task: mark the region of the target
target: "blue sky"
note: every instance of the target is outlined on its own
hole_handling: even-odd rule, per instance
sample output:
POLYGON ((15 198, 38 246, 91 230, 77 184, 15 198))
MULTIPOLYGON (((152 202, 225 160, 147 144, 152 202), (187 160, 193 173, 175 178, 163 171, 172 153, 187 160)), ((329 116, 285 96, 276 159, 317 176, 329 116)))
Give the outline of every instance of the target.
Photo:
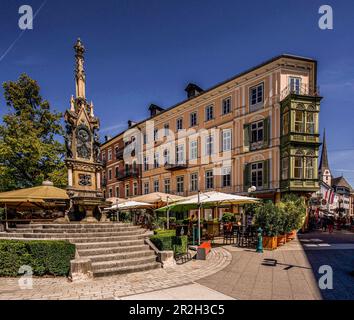
MULTIPOLYGON (((354 135, 353 131, 354 105, 354 2, 350 0, 332 1, 302 0, 293 1, 281 0, 258 1, 214 0, 154 0, 50 1, 38 0, 34 1, 0 0, 0 81, 16 80, 21 72, 26 72, 41 85, 43 95, 56 110, 63 111, 68 108, 70 95, 74 93, 74 56, 72 47, 77 37, 81 37, 86 47, 87 97, 94 102, 96 114, 101 118, 101 135, 114 134, 125 128, 127 120, 141 120, 148 115, 147 108, 152 102, 165 108, 185 99, 184 88, 188 82, 195 82, 203 88, 207 88, 272 57, 284 53, 289 53, 316 58, 319 62, 318 79, 323 99, 320 121, 321 131, 326 127, 330 163, 334 175, 344 174, 354 187, 354 135), (34 21, 34 28, 22 33, 18 26, 18 7, 24 4, 30 4, 36 12, 43 4, 34 21), (319 7, 324 4, 332 5, 334 15, 334 30, 323 31, 318 27, 319 7)), ((1 88, 0 116, 6 111, 1 88)))

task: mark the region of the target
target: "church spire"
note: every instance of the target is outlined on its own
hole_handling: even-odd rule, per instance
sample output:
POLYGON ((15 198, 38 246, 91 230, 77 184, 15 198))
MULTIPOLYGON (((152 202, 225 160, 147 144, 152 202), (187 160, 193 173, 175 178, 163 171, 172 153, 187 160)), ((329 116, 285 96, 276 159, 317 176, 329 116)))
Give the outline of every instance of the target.
POLYGON ((329 169, 328 156, 327 152, 326 139, 325 130, 324 128, 323 139, 322 150, 321 155, 320 164, 319 168, 322 173, 326 170, 324 169, 329 169))
POLYGON ((79 37, 74 47, 75 51, 76 65, 75 73, 76 89, 76 98, 81 98, 85 99, 86 98, 85 93, 85 78, 84 61, 84 57, 85 49, 79 37))

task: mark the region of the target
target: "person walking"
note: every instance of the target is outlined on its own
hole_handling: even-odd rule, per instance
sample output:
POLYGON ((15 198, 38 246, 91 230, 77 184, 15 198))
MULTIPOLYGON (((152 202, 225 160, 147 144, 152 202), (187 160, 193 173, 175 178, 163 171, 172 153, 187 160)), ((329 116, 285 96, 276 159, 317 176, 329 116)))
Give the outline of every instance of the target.
POLYGON ((334 218, 330 217, 328 219, 328 227, 329 233, 333 233, 334 225, 334 218))

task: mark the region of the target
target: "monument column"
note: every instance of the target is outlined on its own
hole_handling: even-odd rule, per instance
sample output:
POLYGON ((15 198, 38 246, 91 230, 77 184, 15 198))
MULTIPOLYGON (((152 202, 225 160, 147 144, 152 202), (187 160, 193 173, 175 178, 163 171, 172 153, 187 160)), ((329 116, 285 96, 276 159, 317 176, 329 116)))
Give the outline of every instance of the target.
POLYGON ((98 222, 94 215, 100 215, 100 207, 110 205, 106 203, 100 188, 101 184, 100 173, 103 167, 100 159, 99 124, 99 119, 94 115, 93 108, 93 103, 88 103, 86 97, 85 82, 84 57, 85 49, 80 39, 78 39, 74 47, 75 51, 75 77, 76 97, 71 97, 70 102, 70 108, 65 112, 66 132, 65 138, 66 150, 66 162, 68 173, 68 187, 67 189, 73 204, 73 214, 78 213, 85 212, 85 217, 81 222, 98 222))

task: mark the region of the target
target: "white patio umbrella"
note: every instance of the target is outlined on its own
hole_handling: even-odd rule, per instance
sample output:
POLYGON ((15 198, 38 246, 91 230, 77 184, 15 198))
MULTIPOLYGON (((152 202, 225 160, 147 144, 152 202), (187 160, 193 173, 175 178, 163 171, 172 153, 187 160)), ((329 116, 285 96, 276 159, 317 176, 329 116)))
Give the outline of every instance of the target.
POLYGON ((260 199, 231 194, 223 193, 215 191, 210 191, 212 192, 199 193, 195 195, 188 197, 184 200, 178 201, 174 203, 170 206, 166 206, 156 210, 157 211, 180 210, 198 209, 198 241, 200 245, 200 215, 201 207, 215 206, 236 205, 251 203, 257 203, 260 199))
POLYGON ((152 208, 153 206, 153 204, 143 202, 133 201, 127 201, 125 202, 117 205, 112 206, 111 209, 117 209, 122 210, 139 209, 143 209, 152 208))

